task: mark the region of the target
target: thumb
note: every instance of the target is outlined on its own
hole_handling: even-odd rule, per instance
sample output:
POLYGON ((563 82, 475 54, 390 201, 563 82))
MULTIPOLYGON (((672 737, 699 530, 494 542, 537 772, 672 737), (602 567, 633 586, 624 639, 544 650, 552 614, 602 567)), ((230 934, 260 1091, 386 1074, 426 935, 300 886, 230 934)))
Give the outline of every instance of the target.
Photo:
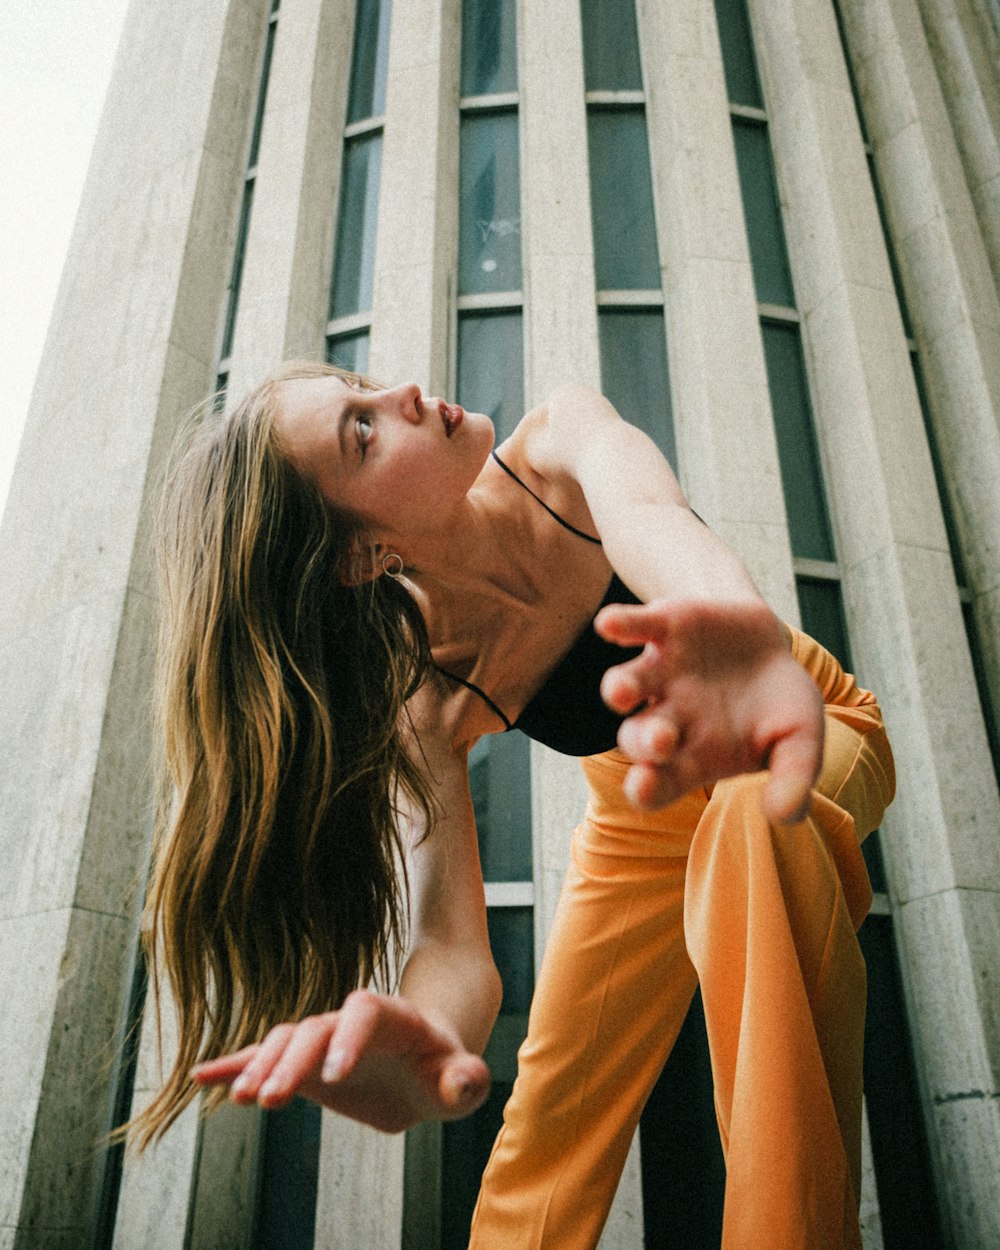
POLYGON ((821 756, 821 744, 810 734, 801 730, 775 742, 771 748, 768 765, 770 776, 763 798, 764 814, 772 824, 794 824, 805 818, 810 804, 812 786, 818 774, 821 756))

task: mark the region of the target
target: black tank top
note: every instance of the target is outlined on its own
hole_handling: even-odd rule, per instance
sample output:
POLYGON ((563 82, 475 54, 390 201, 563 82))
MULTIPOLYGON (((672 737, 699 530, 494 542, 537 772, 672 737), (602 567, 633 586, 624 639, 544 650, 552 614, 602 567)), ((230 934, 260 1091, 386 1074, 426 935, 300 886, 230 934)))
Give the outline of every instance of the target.
MULTIPOLYGON (((582 756, 600 753, 615 747, 617 731, 623 719, 604 704, 599 691, 600 681, 607 669, 639 654, 642 648, 623 648, 604 640, 594 631, 591 620, 545 680, 514 723, 480 687, 438 666, 439 673, 476 693, 502 721, 505 731, 518 728, 530 738, 567 755, 582 756)), ((497 464, 538 502, 558 523, 584 540, 599 545, 601 540, 570 525, 552 509, 505 464, 494 451, 492 455, 497 464)), ((595 612, 612 603, 637 604, 641 602, 614 573, 601 603, 595 612)))

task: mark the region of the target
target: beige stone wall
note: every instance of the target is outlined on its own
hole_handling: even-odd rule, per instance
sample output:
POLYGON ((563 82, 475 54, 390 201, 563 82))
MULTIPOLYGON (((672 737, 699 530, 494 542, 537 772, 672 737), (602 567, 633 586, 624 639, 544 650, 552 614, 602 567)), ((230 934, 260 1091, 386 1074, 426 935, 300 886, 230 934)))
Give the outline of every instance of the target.
MULTIPOLYGON (((995 69, 1000 40, 986 0, 841 0, 841 13, 916 342, 905 334, 830 0, 749 0, 855 662, 883 700, 898 755, 899 797, 883 829, 889 889, 938 1187, 951 1246, 999 1245, 1000 1102, 995 1095, 1000 1029, 1000 811, 910 357, 918 349, 994 697, 1000 701, 1000 110, 995 69)), ((158 473, 179 415, 212 387, 269 2, 136 0, 129 18, 0 536, 0 639, 6 735, 0 787, 0 1029, 6 1061, 0 1072, 0 1247, 92 1245, 106 1164, 87 1144, 109 1127, 119 1078, 114 1058, 126 1013, 149 831, 148 696, 154 611, 147 544, 158 473)), ((713 4, 637 2, 680 473, 695 506, 743 555, 775 608, 797 620, 791 554, 713 4)), ((322 353, 335 239, 354 0, 282 0, 230 370, 233 395, 286 355, 322 353)), ((447 394, 454 385, 460 0, 394 0, 372 315, 371 372, 447 394)), ((564 379, 600 384, 579 9, 575 0, 519 4, 525 399, 534 404, 564 379)), ((261 1140, 260 1117, 232 1111, 203 1127, 192 1110, 152 1155, 124 1165, 113 1244, 119 1249, 251 1245, 261 1140)), ((403 1238, 404 1144, 324 1117, 316 1246, 392 1248, 403 1238)), ((532 752, 536 949, 541 954, 584 792, 577 765, 536 746, 532 752)), ((601 1246, 624 1250, 643 1244, 637 1146, 601 1246)), ((149 1018, 143 1027, 135 1107, 156 1087, 155 1043, 149 1018)), ((866 1250, 883 1244, 871 1166, 863 1197, 866 1250)), ((433 1134, 408 1156, 409 1185, 434 1154, 433 1134)))

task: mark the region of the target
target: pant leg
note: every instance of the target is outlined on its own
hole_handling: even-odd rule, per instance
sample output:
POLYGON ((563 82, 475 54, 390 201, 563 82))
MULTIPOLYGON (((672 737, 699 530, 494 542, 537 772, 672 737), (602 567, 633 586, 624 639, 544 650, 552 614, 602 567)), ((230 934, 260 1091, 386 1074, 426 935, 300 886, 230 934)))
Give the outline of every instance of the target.
POLYGON ((799 825, 773 828, 762 816, 763 775, 733 778, 716 785, 692 843, 687 876, 685 925, 688 947, 701 983, 716 1092, 716 1106, 727 1162, 723 1250, 742 1250, 771 1245, 787 1250, 861 1250, 857 1211, 860 1180, 862 1064, 866 976, 855 933, 870 906, 870 890, 859 841, 876 826, 893 792, 892 760, 874 699, 856 687, 827 653, 800 635, 797 654, 828 696, 842 700, 827 706, 824 763, 809 814, 799 825))
POLYGON ((518 1076, 484 1178, 472 1226, 471 1250, 586 1250, 599 1240, 640 1114, 681 1026, 694 991, 695 977, 683 940, 683 897, 687 847, 707 797, 702 792, 650 817, 631 810, 620 791, 628 760, 611 753, 584 762, 592 793, 587 817, 574 836, 573 853, 532 1003, 528 1036, 519 1054, 518 1076))

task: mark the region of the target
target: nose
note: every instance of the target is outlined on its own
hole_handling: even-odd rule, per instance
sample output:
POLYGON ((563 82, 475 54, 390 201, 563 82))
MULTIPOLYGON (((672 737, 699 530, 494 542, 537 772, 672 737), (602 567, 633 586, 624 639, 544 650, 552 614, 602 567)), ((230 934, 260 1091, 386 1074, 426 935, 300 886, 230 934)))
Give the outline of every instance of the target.
POLYGON ((423 403, 419 386, 411 383, 399 386, 390 391, 388 397, 397 405, 400 412, 406 419, 415 424, 419 423, 423 417, 423 403))

